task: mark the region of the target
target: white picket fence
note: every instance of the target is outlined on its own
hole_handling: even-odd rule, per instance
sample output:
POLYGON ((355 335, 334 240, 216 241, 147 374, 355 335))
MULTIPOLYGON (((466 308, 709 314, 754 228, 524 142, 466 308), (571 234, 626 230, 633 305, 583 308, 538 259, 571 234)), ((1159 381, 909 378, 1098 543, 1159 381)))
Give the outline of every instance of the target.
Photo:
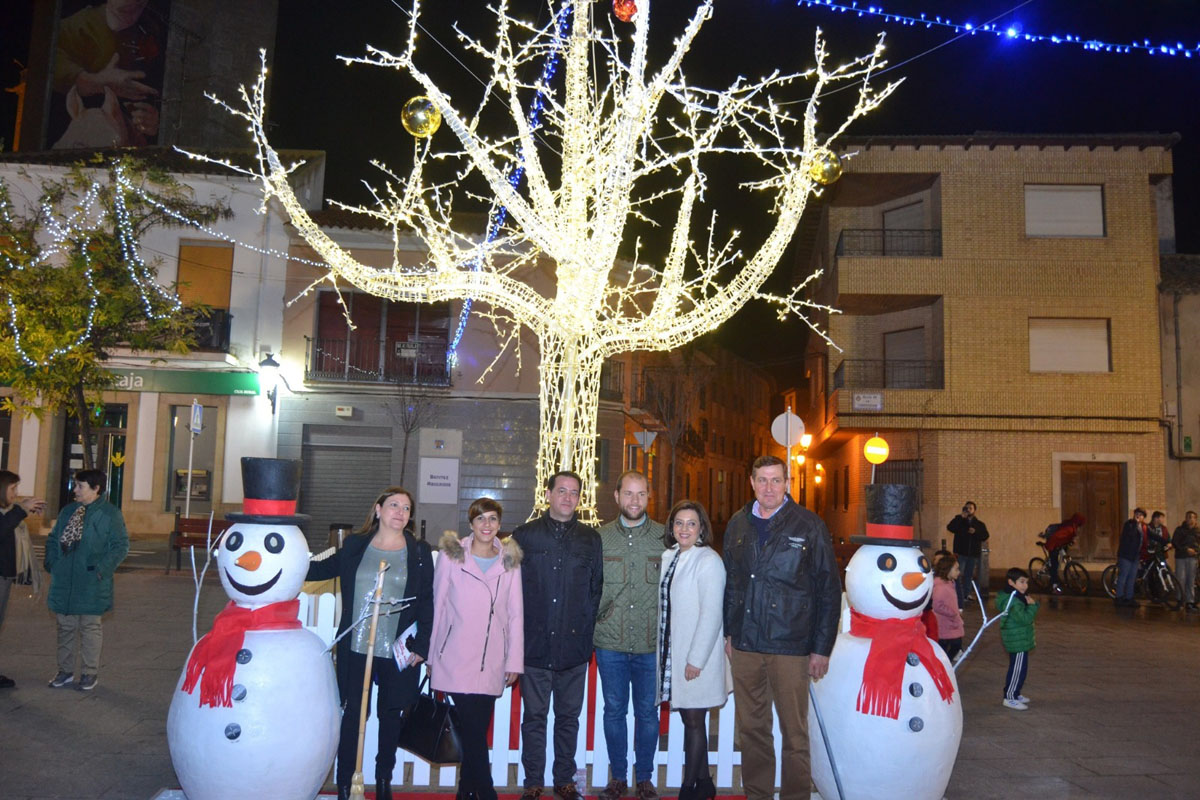
MULTIPOLYGON (((588 671, 585 689, 585 705, 576 750, 576 765, 589 765, 588 786, 601 789, 607 782, 610 761, 604 737, 602 696, 593 659, 588 671)), ((520 707, 513 703, 513 690, 507 689, 497 700, 493 722, 491 758, 493 778, 497 786, 509 786, 509 765, 517 765, 518 785, 523 784, 524 772, 520 765, 520 707)), ((741 794, 741 786, 734 783, 734 767, 741 764, 741 753, 734 748, 734 702, 732 694, 725 706, 710 715, 710 742, 714 725, 716 729, 716 749, 709 753, 710 764, 716 767, 715 781, 718 789, 729 789, 741 794)), ((404 766, 412 764, 412 780, 409 786, 415 790, 453 790, 457 783, 457 767, 432 767, 422 759, 400 749, 393 782, 404 786, 404 766)), ((656 785, 668 788, 681 786, 683 764, 683 727, 678 714, 670 714, 667 732, 656 753, 656 766, 665 766, 665 776, 656 768, 656 785)), ((313 595, 301 594, 300 620, 309 629, 329 645, 335 637, 338 619, 337 598, 332 594, 313 595)), ((377 750, 378 726, 373 712, 368 719, 364 751, 365 773, 370 776, 377 750)), ((776 749, 776 787, 779 783, 781 735, 777 716, 774 720, 774 737, 776 749)), ((551 707, 547 724, 547 770, 552 763, 553 712, 551 707)), ((627 762, 632 770, 634 761, 632 732, 634 719, 631 707, 628 712, 629 750, 627 762)), ((375 706, 373 688, 371 706, 375 706)))

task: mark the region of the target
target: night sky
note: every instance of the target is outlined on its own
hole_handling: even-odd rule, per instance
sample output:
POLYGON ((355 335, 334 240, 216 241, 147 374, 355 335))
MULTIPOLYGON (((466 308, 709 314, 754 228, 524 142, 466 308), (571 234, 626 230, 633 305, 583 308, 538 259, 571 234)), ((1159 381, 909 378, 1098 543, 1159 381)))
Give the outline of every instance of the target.
MULTIPOLYGON (((1179 132, 1184 138, 1174 151, 1178 243, 1181 252, 1200 252, 1200 57, 1092 53, 1076 45, 1035 44, 983 34, 961 37, 946 29, 901 26, 799 5, 788 0, 719 0, 685 71, 694 84, 722 87, 738 74, 755 75, 774 69, 799 70, 811 65, 813 30, 822 27, 835 60, 868 51, 878 31, 887 32, 888 60, 897 67, 884 78, 905 77, 905 83, 884 107, 852 128, 850 134, 966 134, 978 131, 1036 133, 1179 132)), ((271 91, 272 138, 277 146, 327 150, 327 197, 362 200, 360 180, 372 176, 371 157, 402 166, 411 157, 413 141, 399 126, 399 108, 419 89, 403 74, 370 67, 341 65, 334 56, 362 54, 365 43, 399 51, 407 29, 407 13, 389 0, 281 0, 271 91)), ((1190 0, 884 0, 888 12, 915 16, 945 14, 957 22, 994 22, 1030 33, 1079 35, 1087 39, 1200 44, 1200 2, 1190 0)), ((484 75, 481 61, 468 59, 465 66, 450 59, 433 40, 460 52, 451 26, 456 20, 473 33, 486 37, 492 28, 484 0, 426 0, 422 18, 426 29, 417 58, 463 106, 474 108, 481 90, 470 70, 484 75)), ((740 315, 722 334, 723 341, 756 357, 777 359, 799 351, 803 325, 791 323, 781 327, 770 310, 757 305, 740 315)), ((651 23, 655 38, 666 45, 683 26, 697 0, 653 0, 651 23)), ((763 211, 752 203, 739 203, 725 216, 729 224, 752 232, 763 211)), ((550 15, 543 0, 510 0, 510 6, 544 22, 550 15)), ((12 125, 7 98, 0 109, 5 138, 12 125)), ((610 15, 611 3, 602 0, 594 5, 595 14, 610 15)), ((5 24, 6 50, 12 49, 12 26, 5 24)), ((791 99, 804 99, 806 86, 798 83, 791 99)), ((837 113, 839 97, 828 103, 829 119, 837 113)))

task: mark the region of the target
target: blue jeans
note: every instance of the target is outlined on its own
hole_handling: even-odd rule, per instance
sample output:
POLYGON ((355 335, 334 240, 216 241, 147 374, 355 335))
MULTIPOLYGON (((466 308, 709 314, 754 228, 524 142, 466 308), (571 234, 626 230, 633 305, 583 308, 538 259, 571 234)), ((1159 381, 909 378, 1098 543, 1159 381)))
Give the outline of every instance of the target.
POLYGON ((968 600, 976 600, 972 584, 975 580, 980 558, 956 554, 960 569, 960 574, 957 584, 958 601, 960 609, 964 608, 968 600))
POLYGON ((1138 563, 1137 559, 1123 559, 1119 558, 1117 564, 1117 578, 1115 591, 1117 599, 1132 600, 1134 596, 1138 563))
POLYGON ((610 760, 611 777, 615 780, 628 780, 628 742, 627 719, 631 685, 635 715, 634 740, 635 754, 635 782, 651 781, 654 770, 654 761, 659 739, 659 720, 655 687, 657 668, 655 653, 633 654, 597 648, 595 652, 604 705, 603 716, 605 740, 610 760))

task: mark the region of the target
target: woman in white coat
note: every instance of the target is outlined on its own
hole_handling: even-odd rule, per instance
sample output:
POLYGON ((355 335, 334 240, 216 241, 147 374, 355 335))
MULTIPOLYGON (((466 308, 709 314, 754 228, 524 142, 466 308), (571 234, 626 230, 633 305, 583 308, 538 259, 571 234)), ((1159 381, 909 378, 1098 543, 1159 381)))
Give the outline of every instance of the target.
POLYGON ((684 771, 679 800, 711 800, 717 793, 709 771, 707 719, 709 708, 724 706, 732 687, 730 669, 723 645, 723 605, 725 577, 724 561, 709 545, 712 539, 711 525, 704 507, 696 501, 684 500, 673 506, 666 524, 665 541, 669 549, 663 555, 659 597, 658 683, 661 699, 679 712, 684 725, 684 771))

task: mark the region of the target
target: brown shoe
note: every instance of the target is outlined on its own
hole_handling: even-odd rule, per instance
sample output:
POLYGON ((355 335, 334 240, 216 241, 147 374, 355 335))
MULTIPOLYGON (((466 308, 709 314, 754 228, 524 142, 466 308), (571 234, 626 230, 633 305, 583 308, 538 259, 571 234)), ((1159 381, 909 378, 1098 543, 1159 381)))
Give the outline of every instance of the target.
POLYGON ((555 786, 554 791, 555 796, 561 800, 584 800, 583 796, 579 793, 574 782, 555 786))
POLYGON ((543 793, 544 789, 540 786, 536 786, 532 787, 526 787, 520 797, 520 800, 539 800, 543 793))
POLYGON ((625 780, 611 779, 605 789, 599 793, 600 800, 618 800, 626 794, 628 790, 628 785, 625 780))
POLYGON ((638 800, 658 800, 659 796, 653 784, 649 781, 642 781, 637 783, 636 790, 636 796, 638 800))

